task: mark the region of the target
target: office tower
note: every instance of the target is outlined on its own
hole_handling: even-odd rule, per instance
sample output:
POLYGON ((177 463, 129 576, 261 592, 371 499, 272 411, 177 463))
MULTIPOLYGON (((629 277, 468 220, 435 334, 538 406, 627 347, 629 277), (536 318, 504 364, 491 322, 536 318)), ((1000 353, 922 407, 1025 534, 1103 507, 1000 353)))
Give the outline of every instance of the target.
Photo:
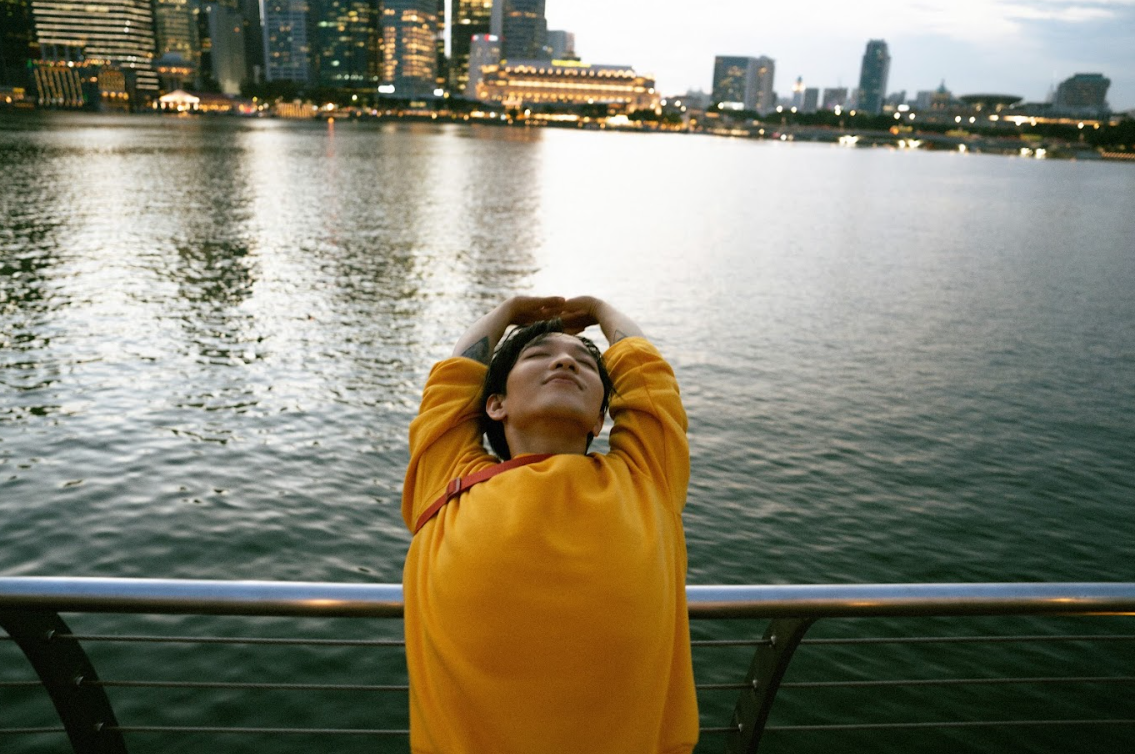
POLYGON ((1053 108, 1058 114, 1097 116, 1106 114, 1109 109, 1106 99, 1107 92, 1111 82, 1102 73, 1078 73, 1058 84, 1053 102, 1053 108))
POLYGON ((765 56, 757 57, 757 96, 756 109, 762 116, 771 112, 776 108, 776 94, 774 90, 775 64, 774 60, 765 56))
POLYGON ((814 113, 818 110, 819 96, 819 89, 814 87, 809 87, 804 90, 803 98, 803 102, 801 110, 804 113, 814 113))
POLYGON ((913 102, 913 108, 918 111, 925 111, 930 109, 932 100, 934 93, 932 90, 919 90, 913 102))
POLYGON ((803 110, 803 98, 805 89, 802 77, 798 77, 792 88, 793 94, 790 103, 790 107, 799 110, 803 110))
POLYGON ((717 56, 715 59, 712 95, 713 104, 720 109, 729 110, 755 110, 757 106, 758 90, 758 62, 755 58, 734 56, 717 56))
POLYGON ((374 90, 379 83, 380 59, 379 31, 377 7, 366 0, 313 0, 310 17, 312 32, 312 77, 320 86, 339 88, 374 90))
POLYGON ((157 57, 162 61, 179 61, 196 69, 200 50, 198 27, 194 17, 194 10, 191 6, 189 0, 155 0, 153 6, 157 57))
POLYGON ((501 47, 499 38, 489 34, 482 34, 472 37, 470 50, 467 83, 463 93, 466 99, 473 100, 478 99, 477 88, 483 79, 484 69, 497 66, 501 58, 501 47))
MULTIPOLYGON (((91 68, 96 77, 111 68, 122 72, 125 82, 125 91, 117 91, 117 83, 110 89, 101 90, 127 95, 137 105, 139 100, 157 96, 158 79, 153 66, 155 47, 153 15, 150 0, 102 0, 97 4, 81 4, 65 0, 33 0, 31 4, 34 27, 42 58, 41 66, 49 67, 53 64, 71 67, 91 68)), ((106 83, 116 79, 104 77, 106 83)))
POLYGON ((435 81, 434 94, 439 95, 444 93, 449 87, 449 78, 450 74, 449 61, 446 48, 446 0, 436 0, 436 15, 438 20, 435 35, 436 67, 434 81, 435 81))
POLYGON ((824 110, 833 110, 838 107, 842 109, 846 107, 848 98, 848 91, 846 87, 839 87, 835 88, 826 88, 823 90, 821 107, 824 110))
POLYGON ((243 17, 232 0, 222 3, 211 3, 200 6, 198 13, 198 35, 201 47, 199 79, 205 89, 217 91, 231 95, 240 94, 241 83, 246 79, 244 28, 243 17))
POLYGON ((30 5, 26 0, 0 0, 0 86, 29 89, 34 81, 29 74, 29 64, 39 56, 32 24, 32 15, 30 5))
POLYGON ((265 80, 269 82, 280 81, 293 81, 299 83, 308 83, 310 76, 310 58, 311 50, 308 34, 308 20, 309 6, 307 0, 263 0, 263 33, 265 56, 265 80))
POLYGON ((545 49, 547 29, 545 14, 545 0, 499 0, 502 7, 501 19, 502 59, 531 60, 550 59, 545 49))
POLYGON ((553 60, 579 60, 575 50, 575 35, 571 32, 560 30, 549 30, 547 33, 547 46, 550 55, 553 60))
POLYGON ((442 24, 438 17, 438 0, 381 0, 379 7, 382 44, 382 57, 380 93, 405 98, 430 96, 437 87, 438 66, 437 37, 442 24))
POLYGON ((891 59, 889 55, 887 44, 884 40, 869 40, 862 61, 857 104, 858 108, 870 113, 877 114, 882 112, 885 97, 891 59))
POLYGON ((471 58, 471 45, 474 36, 490 35, 493 0, 451 0, 450 27, 449 86, 454 94, 463 94, 467 92, 472 69, 471 58))
POLYGON ((265 57, 264 38, 260 0, 238 0, 244 29, 245 53, 245 64, 247 79, 254 83, 260 83, 264 80, 265 68, 265 57))

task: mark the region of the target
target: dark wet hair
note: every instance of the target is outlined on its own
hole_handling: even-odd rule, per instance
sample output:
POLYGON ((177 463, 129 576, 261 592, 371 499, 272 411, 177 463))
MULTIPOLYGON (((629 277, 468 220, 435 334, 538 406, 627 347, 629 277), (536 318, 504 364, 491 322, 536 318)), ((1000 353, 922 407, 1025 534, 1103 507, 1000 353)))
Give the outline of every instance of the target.
MULTIPOLYGON (((557 318, 537 322, 514 330, 499 344, 491 360, 484 382, 481 400, 482 411, 481 427, 494 453, 503 460, 511 460, 511 453, 505 437, 503 423, 490 418, 485 411, 486 402, 494 394, 506 394, 507 380, 520 355, 527 347, 536 343, 553 333, 564 333, 564 324, 557 318)), ((580 336, 573 336, 578 338, 594 358, 603 387, 603 398, 600 410, 600 416, 606 412, 613 386, 599 349, 590 339, 580 336)), ((590 434, 588 440, 588 446, 593 438, 590 434)))

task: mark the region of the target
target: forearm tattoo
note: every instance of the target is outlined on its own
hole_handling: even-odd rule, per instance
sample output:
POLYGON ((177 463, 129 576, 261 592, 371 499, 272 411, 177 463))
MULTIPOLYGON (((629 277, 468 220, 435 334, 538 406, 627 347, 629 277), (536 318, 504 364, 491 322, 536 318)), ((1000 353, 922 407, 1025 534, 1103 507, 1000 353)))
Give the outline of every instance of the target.
POLYGON ((489 364, 491 355, 489 345, 489 338, 486 336, 470 346, 461 355, 464 357, 469 358, 484 364, 489 364))
POLYGON ((616 329, 612 340, 611 345, 629 336, 625 333, 620 330, 616 329))

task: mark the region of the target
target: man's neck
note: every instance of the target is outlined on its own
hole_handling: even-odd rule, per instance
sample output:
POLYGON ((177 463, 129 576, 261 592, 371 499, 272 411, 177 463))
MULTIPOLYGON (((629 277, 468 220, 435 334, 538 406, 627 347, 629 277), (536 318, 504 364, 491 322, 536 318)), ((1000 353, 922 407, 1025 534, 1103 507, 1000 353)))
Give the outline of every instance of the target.
POLYGON ((578 437, 574 435, 565 435, 562 430, 545 432, 529 431, 521 433, 517 432, 510 432, 506 429, 506 437, 512 457, 530 454, 571 454, 582 455, 586 454, 588 442, 586 437, 578 437))

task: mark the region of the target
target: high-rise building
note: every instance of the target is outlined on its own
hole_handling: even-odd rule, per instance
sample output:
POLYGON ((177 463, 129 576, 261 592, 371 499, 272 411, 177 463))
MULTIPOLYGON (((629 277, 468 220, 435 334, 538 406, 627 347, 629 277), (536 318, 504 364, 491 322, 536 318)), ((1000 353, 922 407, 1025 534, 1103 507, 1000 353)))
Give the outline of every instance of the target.
POLYGON ((380 55, 378 15, 376 5, 366 0, 313 0, 310 17, 312 32, 312 77, 320 86, 341 88, 373 90, 379 85, 380 55))
POLYGON ((883 40, 869 40, 862 62, 859 85, 859 93, 856 107, 867 112, 877 114, 882 112, 886 91, 891 59, 888 50, 887 43, 883 40))
POLYGON ((765 56, 757 57, 757 100, 756 109, 762 116, 771 112, 776 109, 776 94, 774 89, 775 67, 775 61, 765 56))
MULTIPOLYGON (((153 66, 155 50, 154 23, 150 0, 102 0, 97 4, 82 4, 67 0, 31 0, 33 22, 43 66, 59 65, 90 69, 87 80, 98 77, 105 68, 122 72, 124 91, 118 91, 115 83, 113 94, 122 96, 134 106, 140 105, 142 100, 157 97, 159 82, 153 66)), ((118 77, 108 75, 103 77, 104 82, 116 82, 118 77)), ((56 76, 48 76, 44 81, 55 80, 56 76)))
POLYGON ((462 94, 467 92, 472 71, 471 56, 472 40, 474 36, 484 36, 490 33, 493 0, 451 0, 450 27, 449 85, 452 92, 462 94))
POLYGON ((765 56, 757 58, 730 56, 717 56, 715 60, 712 101, 720 109, 747 110, 765 114, 775 109, 776 105, 774 91, 775 61, 765 56))
POLYGON ((263 44, 265 52, 265 80, 269 82, 280 81, 292 81, 306 84, 310 78, 310 65, 311 49, 308 32, 309 5, 307 0, 263 0, 263 44))
POLYGON ((0 0, 0 86, 29 89, 33 82, 29 72, 30 61, 38 58, 38 47, 32 25, 32 15, 30 4, 25 0, 0 0))
POLYGON ((824 88, 822 95, 821 109, 826 110, 835 110, 837 107, 841 109, 847 107, 848 95, 848 89, 845 87, 838 87, 834 88, 824 88))
POLYGON ((792 88, 793 95, 789 106, 799 111, 803 109, 803 100, 805 88, 802 77, 798 77, 792 88))
POLYGON ((474 100, 478 98, 477 89, 483 79, 484 69, 497 66, 501 58, 501 47, 499 38, 490 34, 483 34, 472 37, 469 57, 468 76, 466 87, 463 92, 466 99, 474 100))
POLYGON ((154 0, 153 8, 155 25, 156 49, 158 60, 177 60, 196 69, 199 62, 200 45, 198 37, 198 26, 194 18, 194 10, 188 0, 154 0))
POLYGON ((757 72, 758 66, 755 58, 734 56, 717 56, 715 60, 713 80, 712 97, 713 104, 720 109, 733 110, 756 110, 758 83, 757 72))
POLYGON ((814 113, 818 110, 819 96, 819 89, 814 87, 810 87, 804 89, 802 109, 800 110, 804 113, 814 113))
POLYGON ((562 30, 548 30, 545 42, 552 60, 579 60, 575 50, 575 37, 574 33, 562 30))
POLYGON ((1100 73, 1078 73, 1058 84, 1053 102, 1053 108, 1058 114, 1095 116, 1106 114, 1109 109, 1106 97, 1111 81, 1100 73))
POLYGON ((402 98, 427 97, 437 88, 438 66, 437 42, 442 23, 438 13, 438 0, 381 0, 379 7, 382 44, 382 60, 380 93, 402 98))
POLYGON ((235 95, 240 93, 241 84, 246 78, 246 67, 243 17, 234 2, 202 4, 198 10, 198 36, 201 48, 199 80, 210 90, 218 90, 225 94, 235 95))
POLYGON ((501 7, 501 18, 502 60, 550 60, 546 47, 547 24, 545 16, 545 0, 499 0, 501 7))

